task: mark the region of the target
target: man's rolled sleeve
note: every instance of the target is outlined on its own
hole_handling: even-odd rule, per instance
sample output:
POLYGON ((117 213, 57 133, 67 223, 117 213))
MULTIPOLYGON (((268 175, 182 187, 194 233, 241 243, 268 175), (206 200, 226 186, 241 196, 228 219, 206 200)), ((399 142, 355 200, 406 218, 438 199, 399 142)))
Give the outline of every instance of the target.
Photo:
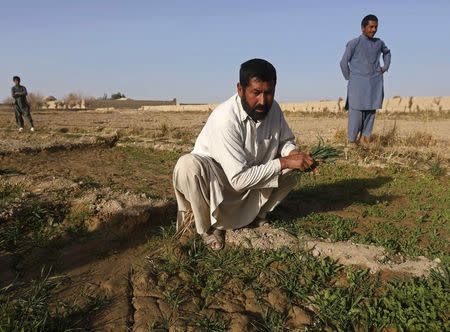
POLYGON ((291 141, 287 141, 283 146, 280 153, 281 157, 285 157, 287 156, 293 151, 297 149, 297 146, 291 141))

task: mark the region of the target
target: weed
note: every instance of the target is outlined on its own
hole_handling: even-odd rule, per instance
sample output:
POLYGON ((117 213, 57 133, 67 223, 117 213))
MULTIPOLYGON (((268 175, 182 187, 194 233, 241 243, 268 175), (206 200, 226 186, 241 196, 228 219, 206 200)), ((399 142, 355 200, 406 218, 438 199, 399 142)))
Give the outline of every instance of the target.
POLYGON ((169 127, 166 123, 162 123, 157 129, 157 133, 155 133, 155 137, 158 138, 162 138, 167 136, 169 132, 169 127))
POLYGON ((192 319, 192 323, 199 331, 210 332, 224 332, 228 330, 228 328, 230 321, 227 319, 218 315, 213 315, 209 317, 205 315, 200 315, 199 317, 193 318, 192 319))
POLYGON ((180 305, 184 303, 186 300, 185 296, 182 291, 181 287, 177 287, 177 288, 169 290, 167 290, 163 292, 164 300, 165 302, 175 309, 178 309, 180 305))
POLYGON ((86 221, 93 216, 93 212, 86 210, 80 211, 72 211, 66 216, 64 221, 67 225, 67 232, 75 237, 82 236, 86 235, 87 231, 86 221))
POLYGON ((161 321, 152 321, 147 324, 147 329, 149 332, 158 331, 169 331, 169 330, 173 324, 173 320, 169 317, 170 318, 162 318, 161 321))
POLYGON ((445 175, 446 174, 446 170, 439 161, 436 161, 431 163, 430 162, 428 170, 431 175, 435 177, 440 177, 445 175))
POLYGON ((347 133, 346 129, 338 129, 335 133, 333 139, 338 143, 342 144, 346 144, 347 142, 347 133))
POLYGON ((342 241, 350 239, 354 234, 353 230, 357 224, 354 220, 343 218, 336 215, 326 214, 312 213, 307 216, 296 220, 294 224, 288 225, 283 225, 286 229, 286 226, 290 229, 290 232, 296 235, 305 234, 315 237, 328 238, 334 241, 342 241))
POLYGON ((386 132, 384 128, 381 134, 373 134, 371 138, 372 144, 374 147, 378 148, 390 146, 394 145, 398 140, 398 132, 397 127, 395 122, 393 126, 393 127, 387 130, 386 132))
POLYGON ((412 133, 411 133, 404 138, 402 140, 405 145, 408 145, 416 147, 427 147, 435 143, 435 141, 432 136, 431 134, 419 131, 416 132, 412 133))
POLYGON ((6 183, 7 184, 2 184, 0 187, 0 209, 3 209, 7 207, 10 203, 11 202, 22 194, 23 190, 20 186, 14 185, 13 185, 6 183))
POLYGON ((260 322, 253 322, 252 324, 258 331, 271 332, 279 332, 290 331, 286 323, 287 319, 287 316, 273 309, 269 308, 265 314, 260 322))
POLYGON ((83 177, 78 177, 74 179, 75 183, 76 181, 82 189, 86 189, 97 188, 101 187, 100 183, 90 176, 85 176, 83 177))

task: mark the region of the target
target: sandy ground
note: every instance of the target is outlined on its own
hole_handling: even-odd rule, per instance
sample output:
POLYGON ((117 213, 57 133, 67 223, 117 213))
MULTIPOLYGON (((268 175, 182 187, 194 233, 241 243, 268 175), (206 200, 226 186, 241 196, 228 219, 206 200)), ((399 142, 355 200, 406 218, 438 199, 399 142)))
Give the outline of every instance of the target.
MULTIPOLYGON (((139 142, 164 143, 161 137, 165 135, 164 131, 177 138, 182 138, 189 149, 208 117, 209 113, 201 112, 159 112, 130 110, 88 111, 71 112, 67 111, 44 111, 34 112, 33 116, 38 132, 32 134, 27 131, 19 135, 16 131, 13 114, 3 110, 0 114, 0 126, 3 130, 0 134, 0 152, 8 149, 31 145, 65 141, 72 141, 77 137, 81 143, 94 137, 107 136, 118 134, 139 142), (45 140, 33 139, 43 135, 47 135, 45 140)), ((386 115, 380 114, 375 121, 374 134, 385 134, 395 126, 399 136, 404 137, 418 133, 425 133, 430 134, 434 141, 432 146, 428 146, 432 151, 449 158, 450 154, 448 147, 450 142, 450 118, 431 118, 421 115, 386 115)), ((316 141, 318 136, 328 139, 333 139, 337 134, 345 138, 345 132, 347 120, 345 114, 314 115, 288 112, 286 118, 300 144, 310 144, 316 141)))
MULTIPOLYGON (((161 112, 126 110, 115 110, 113 111, 80 111, 76 112, 64 111, 41 111, 33 113, 36 129, 44 128, 53 131, 66 130, 70 133, 109 133, 122 130, 137 133, 156 131, 165 123, 171 130, 182 129, 187 130, 195 134, 201 130, 202 126, 208 117, 209 113, 195 112, 182 113, 172 112, 161 112)), ((374 133, 382 133, 392 128, 395 124, 401 136, 416 132, 425 132, 430 134, 436 139, 446 143, 450 142, 450 119, 428 119, 424 117, 416 117, 412 116, 396 118, 392 116, 379 115, 375 123, 374 133)), ((345 129, 347 121, 345 115, 314 116, 297 113, 286 113, 287 120, 300 142, 308 143, 319 135, 325 138, 331 138, 339 130, 345 129)), ((13 112, 1 111, 0 116, 0 128, 13 130, 15 128, 13 112)), ((2 134, 4 139, 8 136, 5 130, 2 134)))

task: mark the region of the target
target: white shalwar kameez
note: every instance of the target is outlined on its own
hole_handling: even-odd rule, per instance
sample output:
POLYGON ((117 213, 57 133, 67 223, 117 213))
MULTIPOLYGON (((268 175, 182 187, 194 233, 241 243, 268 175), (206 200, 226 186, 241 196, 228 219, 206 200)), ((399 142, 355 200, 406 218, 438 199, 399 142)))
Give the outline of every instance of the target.
POLYGON ((211 114, 196 141, 193 151, 189 154, 182 156, 175 167, 173 180, 178 207, 178 227, 182 221, 183 214, 191 210, 195 220, 196 229, 199 234, 206 233, 211 226, 223 230, 240 228, 249 224, 257 217, 264 218, 267 212, 271 211, 292 190, 296 182, 292 172, 281 172, 281 161, 277 158, 286 156, 296 148, 294 135, 288 126, 278 103, 274 102, 266 118, 257 122, 251 119, 243 109, 240 97, 236 94, 216 108, 211 114))

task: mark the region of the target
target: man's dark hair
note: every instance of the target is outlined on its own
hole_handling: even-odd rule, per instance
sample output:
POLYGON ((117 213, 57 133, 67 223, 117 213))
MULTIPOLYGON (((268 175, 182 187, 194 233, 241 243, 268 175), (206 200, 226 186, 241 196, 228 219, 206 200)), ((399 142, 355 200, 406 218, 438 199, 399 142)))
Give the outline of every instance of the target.
POLYGON ((251 79, 256 78, 264 82, 269 82, 273 81, 275 86, 277 80, 275 67, 269 62, 263 59, 251 59, 241 64, 239 75, 239 81, 242 87, 247 87, 251 79))
POLYGON ((18 76, 13 76, 13 81, 19 80, 18 81, 20 82, 20 77, 18 76))
POLYGON ((370 14, 366 16, 362 19, 361 24, 362 27, 366 27, 369 23, 369 21, 373 21, 378 22, 378 18, 374 15, 372 14, 370 14))

